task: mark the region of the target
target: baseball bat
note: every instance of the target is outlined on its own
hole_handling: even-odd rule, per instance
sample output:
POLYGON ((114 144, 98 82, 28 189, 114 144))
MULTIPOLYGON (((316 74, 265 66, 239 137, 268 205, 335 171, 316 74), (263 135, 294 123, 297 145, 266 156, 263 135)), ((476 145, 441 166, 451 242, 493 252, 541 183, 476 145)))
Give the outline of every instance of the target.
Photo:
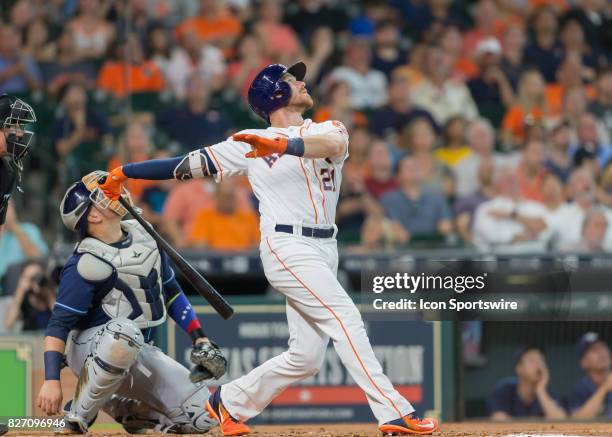
POLYGON ((119 196, 119 201, 126 209, 145 229, 149 234, 159 245, 172 260, 176 268, 180 270, 188 281, 202 297, 206 299, 215 310, 226 320, 233 316, 234 310, 229 304, 209 282, 192 266, 147 222, 140 216, 123 196, 119 196))

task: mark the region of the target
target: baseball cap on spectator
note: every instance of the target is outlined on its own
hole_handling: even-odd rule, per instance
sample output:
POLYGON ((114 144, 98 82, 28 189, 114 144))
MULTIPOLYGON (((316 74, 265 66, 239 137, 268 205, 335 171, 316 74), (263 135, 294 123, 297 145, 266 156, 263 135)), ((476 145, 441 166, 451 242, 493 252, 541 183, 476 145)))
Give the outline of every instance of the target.
POLYGON ((518 363, 519 363, 522 357, 528 352, 534 350, 539 351, 543 356, 544 354, 544 350, 541 346, 535 345, 522 345, 515 350, 512 356, 512 361, 515 367, 518 363))
POLYGON ((576 352, 579 359, 582 359, 585 354, 590 347, 595 344, 599 342, 603 342, 598 333, 594 332, 587 332, 579 339, 576 345, 576 352))
POLYGON ((568 120, 563 118, 561 118, 561 119, 554 123, 549 131, 553 134, 563 128, 569 128, 570 124, 568 120))
POLYGON ((478 44, 476 48, 476 56, 487 54, 501 55, 502 48, 500 42, 494 37, 489 37, 482 39, 478 44))
POLYGON ((353 20, 350 25, 350 31, 353 36, 369 38, 373 36, 375 31, 375 27, 371 20, 365 17, 358 17, 353 20))

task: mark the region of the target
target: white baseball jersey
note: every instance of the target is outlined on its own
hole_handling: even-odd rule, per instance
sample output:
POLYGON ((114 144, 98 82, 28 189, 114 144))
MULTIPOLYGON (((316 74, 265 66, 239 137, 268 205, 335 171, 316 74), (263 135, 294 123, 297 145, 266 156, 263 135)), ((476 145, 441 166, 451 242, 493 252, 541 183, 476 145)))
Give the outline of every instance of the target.
POLYGON ((311 159, 277 154, 260 158, 246 158, 245 154, 251 150, 250 145, 230 139, 206 148, 217 169, 216 180, 220 182, 223 178, 235 175, 247 175, 255 195, 259 201, 262 235, 272 231, 275 224, 285 224, 296 225, 300 224, 330 226, 334 224, 343 164, 348 155, 348 132, 342 123, 337 121, 328 121, 321 123, 315 123, 307 118, 302 125, 285 128, 270 127, 266 129, 247 129, 239 133, 254 134, 263 137, 272 138, 283 136, 290 138, 324 134, 334 134, 341 135, 347 145, 345 155, 335 158, 311 159))

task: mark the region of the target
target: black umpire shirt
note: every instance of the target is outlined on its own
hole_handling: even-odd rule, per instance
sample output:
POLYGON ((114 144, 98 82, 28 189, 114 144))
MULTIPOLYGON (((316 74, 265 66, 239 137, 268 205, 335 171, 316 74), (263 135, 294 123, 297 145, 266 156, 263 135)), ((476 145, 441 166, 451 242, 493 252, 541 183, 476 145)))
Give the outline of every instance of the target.
POLYGON ((8 202, 11 196, 13 190, 17 184, 18 176, 17 170, 11 165, 8 157, 0 157, 0 225, 4 224, 8 207, 8 202))

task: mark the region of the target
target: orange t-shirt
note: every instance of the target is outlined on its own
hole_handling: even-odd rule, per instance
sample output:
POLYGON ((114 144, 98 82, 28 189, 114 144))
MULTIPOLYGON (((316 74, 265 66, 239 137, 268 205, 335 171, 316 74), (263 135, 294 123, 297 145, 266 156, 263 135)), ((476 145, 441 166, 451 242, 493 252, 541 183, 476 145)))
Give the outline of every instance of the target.
MULTIPOLYGON (((240 21, 232 16, 228 13, 224 13, 214 19, 210 19, 206 17, 198 16, 184 20, 175 29, 176 36, 179 40, 186 32, 194 32, 201 41, 208 41, 232 37, 238 37, 242 32, 242 25, 240 21)), ((224 53, 226 57, 232 53, 232 49, 224 49, 224 53)))
POLYGON ((502 128, 503 130, 511 133, 513 138, 517 141, 522 141, 525 137, 525 132, 526 122, 528 118, 532 118, 535 121, 543 120, 544 114, 541 108, 534 108, 528 114, 519 105, 512 105, 507 111, 502 121, 502 128))
MULTIPOLYGON (((555 116, 560 115, 563 111, 563 106, 566 90, 564 86, 557 83, 546 85, 545 94, 549 116, 555 116)), ((586 85, 584 88, 587 99, 592 101, 596 96, 596 89, 591 85, 586 85)))
POLYGON ((536 176, 534 179, 528 179, 525 174, 523 166, 519 164, 516 171, 520 192, 522 198, 542 203, 543 199, 542 188, 547 172, 543 167, 536 176))
MULTIPOLYGON (((320 106, 313 116, 313 122, 319 123, 333 119, 331 112, 331 107, 327 106, 320 106)), ((365 127, 367 124, 367 118, 362 112, 356 111, 352 111, 352 123, 357 127, 365 127)))
POLYGON ((236 251, 247 250, 255 247, 259 242, 259 229, 257 217, 255 213, 246 209, 238 209, 234 213, 229 215, 219 213, 216 209, 212 209, 201 210, 196 216, 187 239, 189 245, 204 245, 213 250, 236 251))
POLYGON ((154 92, 161 91, 164 87, 164 81, 163 76, 160 70, 153 62, 147 61, 137 65, 120 62, 109 61, 103 65, 97 79, 97 87, 106 91, 118 98, 123 98, 127 93, 144 92, 154 92), (126 82, 126 67, 128 69, 126 82))

